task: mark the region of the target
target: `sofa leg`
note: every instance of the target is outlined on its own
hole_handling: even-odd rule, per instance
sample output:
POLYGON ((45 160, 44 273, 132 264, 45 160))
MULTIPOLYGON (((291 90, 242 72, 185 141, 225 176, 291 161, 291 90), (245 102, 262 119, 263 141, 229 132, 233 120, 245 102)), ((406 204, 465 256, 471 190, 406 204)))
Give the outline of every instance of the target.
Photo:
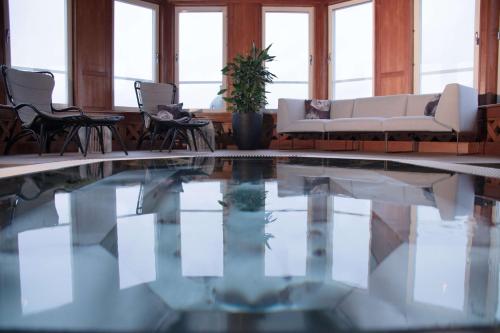
POLYGON ((389 134, 388 132, 384 132, 385 143, 385 147, 384 148, 386 154, 388 151, 388 138, 389 134))
POLYGON ((458 157, 459 153, 459 134, 460 133, 456 132, 456 154, 458 157))

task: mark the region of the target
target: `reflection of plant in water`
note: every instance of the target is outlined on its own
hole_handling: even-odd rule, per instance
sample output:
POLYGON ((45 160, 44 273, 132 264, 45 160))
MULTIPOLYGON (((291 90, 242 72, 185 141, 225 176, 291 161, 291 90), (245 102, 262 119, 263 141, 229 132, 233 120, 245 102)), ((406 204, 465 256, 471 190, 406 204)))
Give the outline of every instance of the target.
POLYGON ((259 189, 243 187, 237 187, 237 188, 228 193, 224 195, 224 201, 218 201, 223 207, 227 207, 232 204, 241 211, 252 212, 258 211, 263 208, 265 204, 265 200, 267 192, 263 189, 259 189))
MULTIPOLYGON (((266 212, 265 215, 264 222, 266 225, 274 222, 278 219, 272 215, 273 213, 271 212, 266 212)), ((269 233, 265 233, 264 236, 264 241, 266 246, 270 251, 271 249, 271 248, 269 244, 269 240, 275 237, 273 235, 269 233)))

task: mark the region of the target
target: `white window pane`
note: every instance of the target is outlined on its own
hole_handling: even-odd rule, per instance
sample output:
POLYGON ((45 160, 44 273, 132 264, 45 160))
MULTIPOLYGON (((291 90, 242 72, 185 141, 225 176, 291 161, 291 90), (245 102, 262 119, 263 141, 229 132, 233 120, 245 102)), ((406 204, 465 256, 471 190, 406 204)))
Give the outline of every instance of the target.
MULTIPOLYGON (((420 68, 421 74, 438 71, 449 70, 471 70, 474 66, 474 44, 475 22, 475 0, 421 0, 421 17, 420 21, 421 37, 421 60, 420 68)), ((443 79, 439 87, 445 84, 454 82, 472 86, 469 76, 455 75, 444 75, 440 78, 443 79)), ((422 92, 435 91, 429 85, 435 84, 430 80, 423 80, 422 76, 421 89, 422 92)))
POLYGON ((58 227, 46 228, 21 232, 18 237, 21 292, 23 314, 28 314, 35 313, 55 308, 73 301, 72 263, 71 256, 71 238, 69 226, 60 226, 58 227))
POLYGON ((307 99, 309 96, 309 88, 307 83, 297 84, 290 84, 274 83, 266 86, 266 91, 268 91, 267 97, 268 101, 267 109, 278 109, 278 98, 288 98, 307 99))
POLYGON ((265 276, 305 276, 306 272, 307 246, 307 211, 295 212, 273 212, 274 221, 265 225, 265 234, 272 236, 268 241, 268 246, 265 250, 265 276))
POLYGON ((10 0, 9 4, 11 57, 11 66, 22 69, 44 69, 56 73, 56 84, 52 102, 68 104, 67 90, 68 73, 67 60, 67 15, 66 0, 48 0, 44 1, 34 0, 10 0))
POLYGON ((309 73, 310 67, 309 63, 310 49, 310 14, 307 12, 265 12, 265 46, 272 44, 270 51, 271 55, 276 57, 274 61, 268 64, 268 69, 277 76, 275 83, 266 87, 269 92, 267 96, 268 100, 268 109, 273 109, 277 108, 277 102, 279 98, 285 98, 289 97, 305 99, 309 97, 309 73), (283 81, 304 82, 302 83, 296 83, 282 84, 283 81))
POLYGON ((336 100, 349 99, 360 98, 365 97, 369 97, 373 96, 373 80, 369 80, 355 81, 344 82, 340 82, 334 83, 334 95, 336 100))
POLYGON ((334 214, 333 219, 333 226, 332 275, 332 279, 353 286, 361 288, 368 288, 370 245, 370 239, 371 235, 370 226, 370 220, 371 204, 369 200, 365 200, 339 197, 335 196, 333 199, 334 214))
POLYGON ((134 87, 134 80, 116 79, 115 77, 114 84, 114 105, 129 107, 138 107, 137 100, 134 87))
POLYGON ((179 98, 179 102, 184 103, 183 108, 195 108, 208 109, 218 97, 217 93, 221 90, 221 83, 214 83, 192 84, 186 84, 180 83, 178 91, 179 98))
POLYGON ((119 279, 120 289, 122 289, 156 280, 156 259, 155 248, 156 244, 155 227, 155 214, 128 217, 118 219, 117 227, 118 245, 119 279))
POLYGON ((181 254, 182 272, 183 276, 202 277, 206 277, 223 276, 224 247, 223 236, 223 217, 221 212, 181 212, 181 254))
POLYGON ((462 310, 464 306, 466 277, 468 233, 466 221, 441 222, 438 218, 434 209, 429 209, 425 207, 417 207, 417 231, 415 269, 415 283, 413 293, 414 301, 462 310))
POLYGON ((435 74, 425 74, 421 76, 421 89, 420 93, 424 94, 431 93, 440 93, 444 90, 445 86, 449 83, 454 83, 458 82, 469 87, 473 87, 474 83, 474 74, 472 69, 470 70, 451 73, 435 74))
POLYGON ((371 96, 373 95, 372 80, 349 82, 336 82, 340 80, 369 79, 373 78, 373 36, 374 32, 373 23, 373 3, 370 2, 338 9, 335 9, 332 14, 332 27, 333 31, 331 31, 333 51, 332 59, 333 95, 335 99, 353 98, 371 96))
POLYGON ((183 103, 185 108, 209 108, 212 101, 216 98, 222 82, 222 75, 221 71, 224 65, 224 37, 223 33, 224 17, 222 11, 216 12, 180 12, 178 15, 178 62, 179 88, 179 101, 183 103))
POLYGON ((183 184, 183 190, 181 193, 181 210, 213 210, 222 211, 222 207, 218 201, 223 200, 223 196, 221 192, 221 186, 220 182, 199 182, 197 183, 189 183, 183 184))
POLYGON ((137 107, 133 85, 133 81, 137 80, 148 81, 156 81, 156 21, 156 11, 152 8, 127 3, 119 1, 114 1, 114 69, 114 105, 118 106, 137 107))
POLYGON ((265 207, 266 211, 270 212, 280 210, 302 210, 307 211, 308 207, 307 197, 303 196, 298 196, 278 197, 278 182, 274 181, 275 182, 266 182, 265 187, 267 194, 265 200, 265 207))

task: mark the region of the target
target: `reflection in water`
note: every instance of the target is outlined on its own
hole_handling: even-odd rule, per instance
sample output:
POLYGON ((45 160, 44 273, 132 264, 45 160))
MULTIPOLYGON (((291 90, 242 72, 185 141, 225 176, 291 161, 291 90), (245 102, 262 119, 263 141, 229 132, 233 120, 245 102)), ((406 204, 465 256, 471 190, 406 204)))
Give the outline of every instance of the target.
POLYGON ((415 268, 415 285, 413 290, 414 300, 420 302, 436 305, 459 310, 464 309, 466 279, 467 275, 467 255, 470 238, 467 221, 459 220, 448 222, 441 222, 435 208, 427 207, 417 207, 417 213, 415 268))
POLYGON ((174 331, 219 329, 233 331, 242 325, 247 329, 269 331, 285 327, 291 330, 315 331, 319 328, 396 329, 493 325, 500 317, 500 228, 496 223, 499 204, 477 192, 484 179, 459 174, 373 161, 266 159, 251 160, 211 159, 179 159, 172 160, 114 162, 91 181, 81 168, 8 179, 0 195, 0 204, 6 208, 0 217, 0 328, 135 330, 159 328, 174 331))
POLYGON ((119 218, 117 223, 118 255, 120 284, 120 288, 127 288, 132 286, 149 282, 156 280, 156 253, 155 248, 156 244, 155 215, 153 214, 144 215, 119 218))
POLYGON ((370 245, 370 216, 371 212, 370 201, 334 196, 333 201, 334 214, 333 221, 333 232, 332 241, 333 245, 332 272, 332 278, 337 281, 342 282, 355 287, 368 288, 370 245))
POLYGON ((30 230, 19 233, 18 239, 19 255, 19 264, 21 288, 21 301, 23 314, 30 314, 55 308, 73 301, 72 279, 72 267, 71 252, 70 229, 68 226, 53 227, 30 230))

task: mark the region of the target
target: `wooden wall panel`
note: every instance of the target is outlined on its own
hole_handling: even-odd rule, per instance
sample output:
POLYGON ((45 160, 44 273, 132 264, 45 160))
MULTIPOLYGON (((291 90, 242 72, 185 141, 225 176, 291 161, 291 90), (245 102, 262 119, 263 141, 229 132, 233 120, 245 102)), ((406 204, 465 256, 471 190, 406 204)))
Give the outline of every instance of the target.
POLYGON ((497 102, 497 88, 498 72, 499 68, 498 59, 499 46, 497 36, 499 28, 500 4, 500 0, 481 0, 480 5, 480 26, 479 65, 479 84, 480 104, 489 104, 497 102))
POLYGON ((237 54, 241 53, 245 54, 249 51, 253 42, 260 48, 262 47, 262 6, 257 3, 245 3, 233 3, 228 5, 228 23, 227 27, 228 31, 228 44, 227 48, 228 52, 228 60, 233 59, 237 54))
POLYGON ((312 98, 324 99, 328 99, 329 91, 328 93, 329 86, 328 77, 329 79, 328 70, 329 72, 328 59, 328 12, 328 4, 317 4, 314 9, 314 38, 313 61, 313 94, 312 98))
POLYGON ((413 0, 375 0, 375 95, 387 95, 413 92, 413 0))
POLYGON ((113 0, 73 0, 73 52, 74 104, 88 110, 108 110, 112 109, 113 41, 113 0))
POLYGON ((175 82, 175 5, 168 3, 164 3, 160 5, 160 67, 160 82, 169 83, 175 82))

